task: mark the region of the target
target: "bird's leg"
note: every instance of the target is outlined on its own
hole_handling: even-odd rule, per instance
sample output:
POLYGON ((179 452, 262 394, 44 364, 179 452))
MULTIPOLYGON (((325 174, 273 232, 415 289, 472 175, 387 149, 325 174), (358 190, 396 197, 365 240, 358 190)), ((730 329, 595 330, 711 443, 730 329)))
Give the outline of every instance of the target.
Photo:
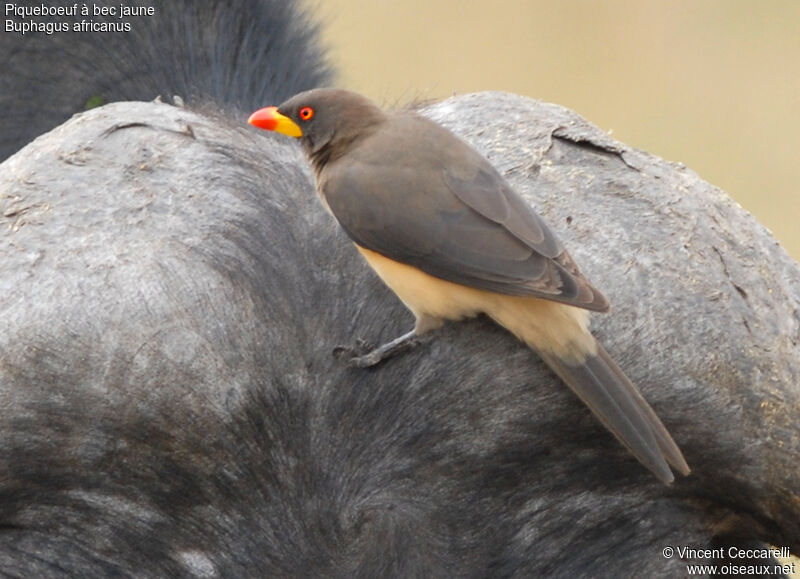
POLYGON ((443 322, 443 320, 425 315, 417 315, 416 323, 413 330, 362 355, 352 357, 348 362, 350 365, 362 368, 371 367, 406 350, 410 349, 419 345, 421 336, 426 333, 441 326, 443 322))
POLYGON ((363 355, 351 358, 349 362, 351 365, 362 368, 371 367, 403 351, 419 345, 418 335, 415 329, 374 349, 363 355))

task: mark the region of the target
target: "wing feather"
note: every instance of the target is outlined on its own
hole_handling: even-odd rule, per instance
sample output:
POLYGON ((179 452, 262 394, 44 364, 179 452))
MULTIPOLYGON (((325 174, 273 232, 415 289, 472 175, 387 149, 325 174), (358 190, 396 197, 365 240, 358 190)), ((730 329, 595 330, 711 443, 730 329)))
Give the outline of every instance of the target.
POLYGON ((588 309, 603 311, 608 310, 608 302, 585 278, 547 225, 480 154, 443 128, 420 117, 407 115, 390 131, 378 132, 348 154, 346 162, 328 163, 319 178, 320 193, 348 235, 358 244, 394 260, 414 266, 429 274, 455 283, 505 294, 545 298, 588 309))

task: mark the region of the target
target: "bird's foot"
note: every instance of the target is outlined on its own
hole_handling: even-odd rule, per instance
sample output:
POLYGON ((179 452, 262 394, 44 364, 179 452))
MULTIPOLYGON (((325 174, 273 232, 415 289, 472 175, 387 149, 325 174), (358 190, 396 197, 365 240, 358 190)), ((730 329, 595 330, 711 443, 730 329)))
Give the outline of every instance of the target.
POLYGON ((351 359, 361 357, 370 353, 375 349, 374 345, 358 337, 354 346, 348 346, 340 345, 333 348, 332 354, 336 359, 349 364, 351 359))
POLYGON ((358 339, 355 348, 342 346, 335 347, 332 354, 340 360, 346 360, 347 365, 355 367, 364 368, 372 367, 389 358, 404 351, 419 345, 419 341, 416 332, 412 330, 396 339, 376 348, 371 348, 364 340, 358 339))

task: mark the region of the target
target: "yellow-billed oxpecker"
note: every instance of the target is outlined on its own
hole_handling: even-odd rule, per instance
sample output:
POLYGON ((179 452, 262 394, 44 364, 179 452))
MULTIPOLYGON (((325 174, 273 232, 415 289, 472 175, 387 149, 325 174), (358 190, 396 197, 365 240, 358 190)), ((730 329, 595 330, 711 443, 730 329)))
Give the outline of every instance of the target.
POLYGON ((299 138, 313 168, 320 197, 368 263, 416 317, 414 330, 352 361, 360 367, 371 366, 413 343, 416 337, 441 326, 443 322, 485 314, 533 348, 632 454, 665 483, 674 480, 668 464, 684 475, 690 471, 676 443, 640 393, 589 331, 589 311, 607 312, 609 301, 587 280, 551 229, 482 155, 445 128, 411 111, 385 112, 363 96, 339 89, 319 89, 300 93, 279 106, 260 109, 249 118, 251 125, 299 138))

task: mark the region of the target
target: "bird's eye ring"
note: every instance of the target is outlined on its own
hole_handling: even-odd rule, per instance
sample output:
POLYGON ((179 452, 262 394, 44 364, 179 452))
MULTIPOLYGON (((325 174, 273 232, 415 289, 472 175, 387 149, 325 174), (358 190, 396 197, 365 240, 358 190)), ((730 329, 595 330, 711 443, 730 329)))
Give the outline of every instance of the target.
POLYGON ((301 120, 307 121, 311 119, 314 115, 314 111, 312 107, 306 106, 300 109, 298 114, 301 120))

